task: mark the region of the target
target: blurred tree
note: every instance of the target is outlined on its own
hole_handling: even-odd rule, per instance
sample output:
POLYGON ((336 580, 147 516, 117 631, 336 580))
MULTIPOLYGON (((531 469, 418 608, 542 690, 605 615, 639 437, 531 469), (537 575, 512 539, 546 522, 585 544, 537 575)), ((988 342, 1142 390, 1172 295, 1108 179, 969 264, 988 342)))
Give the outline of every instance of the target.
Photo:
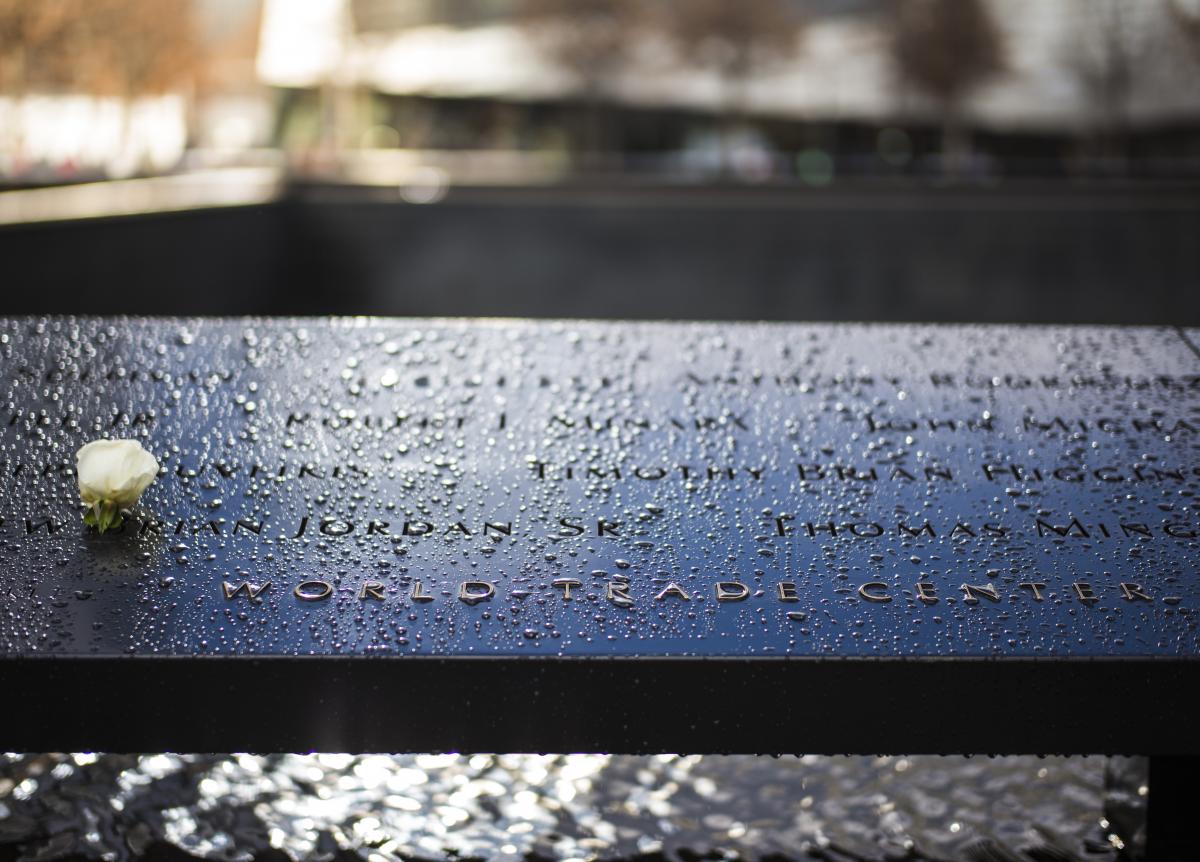
POLYGON ((20 94, 32 87, 56 88, 72 84, 75 75, 70 46, 76 24, 66 4, 53 2, 29 2, 21 0, 0 0, 0 92, 20 94))
POLYGON ((657 5, 658 17, 656 23, 672 41, 687 61, 699 66, 715 69, 724 80, 738 84, 763 65, 786 56, 795 49, 803 22, 792 5, 784 0, 742 0, 732 3, 721 0, 671 0, 657 5))
POLYGON ((574 77, 581 89, 586 109, 582 141, 585 157, 594 160, 613 144, 600 115, 602 101, 611 97, 614 80, 628 60, 647 21, 643 6, 638 0, 524 0, 519 9, 519 21, 526 26, 536 42, 556 64, 574 77))
POLYGON ((62 91, 130 97, 158 93, 189 86, 202 71, 189 0, 0 0, 0 90, 18 94, 37 90, 62 91))
POLYGON ((985 0, 896 0, 891 27, 891 55, 900 79, 930 97, 937 105, 941 116, 943 165, 945 170, 957 173, 970 153, 970 134, 962 115, 963 102, 970 92, 1007 68, 1004 38, 992 18, 985 0))
POLYGON ((1200 0, 1171 0, 1169 7, 1172 20, 1191 52, 1195 60, 1200 61, 1200 0))
POLYGON ((524 0, 521 9, 521 20, 530 27, 535 37, 559 65, 574 75, 586 91, 602 92, 611 85, 613 76, 628 58, 639 29, 645 22, 642 6, 637 0, 524 0))
POLYGON ((796 51, 805 22, 792 3, 781 0, 666 0, 654 7, 657 12, 655 25, 675 47, 685 61, 696 66, 714 70, 723 82, 722 115, 722 156, 725 166, 729 166, 730 139, 740 121, 745 103, 745 84, 752 74, 796 51))
POLYGON ((804 22, 788 0, 573 0, 524 0, 521 19, 556 64, 571 73, 581 87, 592 125, 585 137, 589 150, 605 150, 611 143, 599 118, 599 104, 613 95, 613 84, 641 45, 659 38, 671 46, 688 65, 715 70, 724 87, 722 102, 722 142, 725 147, 744 103, 743 85, 749 76, 771 60, 782 58, 794 50, 804 22))
POLYGON ((1130 10, 1124 0, 1076 0, 1075 21, 1067 51, 1067 58, 1095 112, 1092 135, 1092 148, 1095 154, 1114 162, 1113 167, 1121 171, 1125 156, 1126 116, 1139 65, 1146 59, 1143 41, 1139 39, 1130 10))

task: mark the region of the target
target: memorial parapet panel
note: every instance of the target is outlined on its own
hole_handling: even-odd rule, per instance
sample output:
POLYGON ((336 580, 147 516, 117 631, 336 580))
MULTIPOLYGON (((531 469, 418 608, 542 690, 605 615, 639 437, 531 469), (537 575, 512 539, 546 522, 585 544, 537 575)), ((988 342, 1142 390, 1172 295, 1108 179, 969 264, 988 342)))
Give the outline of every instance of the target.
MULTIPOLYGON (((116 679, 131 658, 158 686, 171 684, 154 660, 169 657, 196 683, 247 686, 321 687, 322 664, 283 662, 288 657, 328 658, 343 681, 363 672, 420 678, 425 699, 443 685, 462 698, 527 671, 575 685, 591 678, 604 698, 670 679, 714 702, 747 661, 755 684, 808 684, 821 700, 844 696, 835 675, 860 674, 853 698, 906 707, 889 685, 920 689, 990 682, 1018 694, 1045 685, 1192 681, 1200 604, 1200 361, 1194 333, 1165 329, 390 320, 166 320, 47 318, 0 322, 0 479, 1 679, 13 686, 82 684, 87 666, 127 697, 136 681, 116 679), (103 436, 139 439, 163 468, 118 532, 100 535, 83 523, 73 465, 77 448, 103 436), (836 670, 835 659, 929 659, 937 676, 910 676, 914 662, 836 670), (630 659, 621 669, 563 671, 555 659, 630 659), (357 658, 379 657, 368 672, 348 669, 357 658)), ((385 746, 387 737, 360 730, 310 737, 333 744, 385 746)), ((629 748, 670 749, 667 735, 650 738, 629 748)), ((321 696, 367 697, 340 687, 321 696)))

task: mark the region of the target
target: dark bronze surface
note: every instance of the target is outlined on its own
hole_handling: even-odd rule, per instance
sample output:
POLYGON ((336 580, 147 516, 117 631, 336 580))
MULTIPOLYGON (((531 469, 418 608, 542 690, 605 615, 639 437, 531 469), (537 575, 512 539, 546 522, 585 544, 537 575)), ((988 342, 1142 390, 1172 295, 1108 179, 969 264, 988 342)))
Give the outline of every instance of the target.
POLYGON ((390 321, 14 319, 0 324, 4 504, 0 508, 0 683, 24 708, 0 720, 0 741, 10 747, 245 748, 837 751, 1181 751, 1196 748, 1178 700, 1196 683, 1200 459, 1200 362, 1194 333, 1163 329, 390 321), (118 535, 97 535, 82 524, 72 465, 79 445, 103 436, 139 438, 164 466, 118 535), (415 702, 422 714, 399 719, 390 711, 415 702), (63 714, 65 706, 87 706, 90 722, 63 714), (133 701, 141 718, 121 724, 133 701))

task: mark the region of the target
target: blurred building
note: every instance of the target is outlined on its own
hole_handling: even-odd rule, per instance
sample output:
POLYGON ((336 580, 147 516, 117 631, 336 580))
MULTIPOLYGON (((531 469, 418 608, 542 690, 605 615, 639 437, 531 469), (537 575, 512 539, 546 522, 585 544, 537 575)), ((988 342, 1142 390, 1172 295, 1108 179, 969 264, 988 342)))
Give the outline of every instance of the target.
MULTIPOLYGON (((299 146, 316 144, 317 117, 336 117, 341 147, 426 149, 597 150, 621 155, 620 168, 704 166, 706 155, 731 146, 749 171, 777 172, 779 155, 786 155, 784 170, 820 169, 835 158, 841 170, 893 166, 938 149, 947 106, 937 93, 908 81, 897 61, 895 8, 906 5, 872 1, 762 0, 734 5, 750 11, 737 21, 713 20, 709 40, 734 53, 743 39, 750 61, 735 69, 686 48, 688 18, 702 19, 705 2, 643 4, 639 15, 617 0, 576 4, 506 0, 460 0, 440 3, 379 0, 266 0, 257 69, 264 82, 293 92, 283 128, 299 146), (657 5, 671 14, 658 18, 643 12, 657 5), (651 158, 666 153, 675 161, 651 158)), ((1090 140, 1136 139, 1176 167, 1200 151, 1199 51, 1187 21, 1200 15, 1190 0, 980 0, 994 27, 998 67, 955 100, 956 121, 972 130, 984 153, 1056 173, 1063 159, 1130 154, 1090 140)), ((965 78, 971 58, 950 56, 946 74, 965 78)), ((933 29, 927 39, 954 42, 961 34, 933 29)), ((946 43, 921 48, 921 52, 946 52, 946 43)))
MULTIPOLYGON (((388 0, 267 0, 257 68, 264 82, 281 87, 317 87, 334 80, 386 94, 440 98, 489 98, 520 101, 581 97, 586 83, 550 55, 519 0, 475 0, 441 3, 388 0)), ((1101 107, 1089 92, 1086 66, 1125 63, 1137 67, 1130 81, 1125 115, 1135 125, 1200 119, 1199 66, 1190 60, 1186 36, 1178 33, 1169 0, 990 0, 989 5, 1008 52, 1009 68, 972 99, 970 114, 982 126, 1001 129, 1079 129, 1097 121, 1101 107)), ((889 56, 887 2, 807 3, 793 2, 797 15, 794 49, 777 55, 748 74, 740 99, 742 111, 755 116, 816 120, 884 121, 927 116, 934 106, 899 84, 889 56)), ((603 83, 606 97, 633 106, 723 111, 724 87, 717 70, 697 65, 661 44, 661 35, 630 20, 622 65, 603 83)))
POLYGON ((235 166, 288 167, 293 175, 393 185, 439 172, 461 182, 546 182, 582 172, 827 183, 839 178, 955 173, 974 177, 1082 175, 1198 176, 1200 165, 1200 0, 634 0, 41 0, 0 0, 0 183, 33 185, 235 166))

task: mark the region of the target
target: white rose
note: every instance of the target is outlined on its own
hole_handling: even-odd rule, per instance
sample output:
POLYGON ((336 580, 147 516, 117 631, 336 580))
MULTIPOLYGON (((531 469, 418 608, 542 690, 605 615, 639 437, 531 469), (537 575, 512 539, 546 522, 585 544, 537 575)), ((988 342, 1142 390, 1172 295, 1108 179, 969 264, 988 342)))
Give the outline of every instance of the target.
POLYGON ((85 445, 77 451, 77 471, 79 490, 82 501, 92 509, 84 519, 102 532, 121 523, 119 511, 133 505, 157 476, 159 465, 154 456, 133 440, 98 440, 85 445))

